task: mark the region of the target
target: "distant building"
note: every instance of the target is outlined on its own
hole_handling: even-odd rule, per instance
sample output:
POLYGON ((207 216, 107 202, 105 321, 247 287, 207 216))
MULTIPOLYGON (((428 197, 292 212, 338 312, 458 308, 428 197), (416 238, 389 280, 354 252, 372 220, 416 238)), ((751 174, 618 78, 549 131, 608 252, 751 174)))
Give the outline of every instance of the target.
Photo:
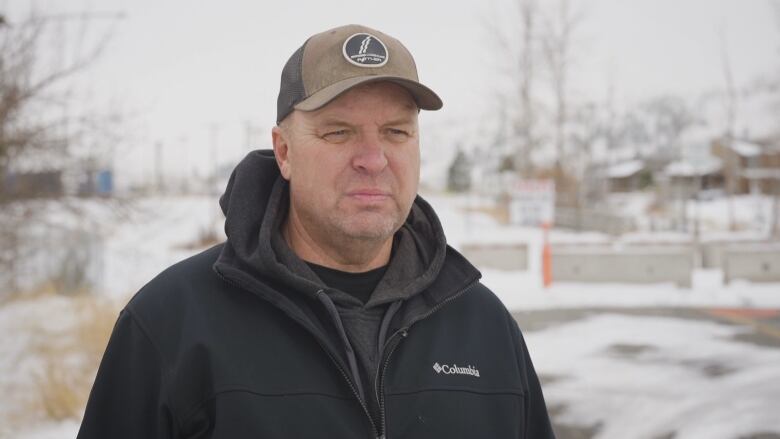
POLYGON ((726 180, 734 178, 734 192, 738 194, 744 194, 753 192, 772 193, 776 188, 780 179, 780 147, 767 142, 761 143, 739 139, 720 139, 713 144, 712 152, 724 162, 724 173, 726 180))
POLYGON ((62 196, 64 192, 62 178, 62 171, 58 170, 41 170, 39 171, 11 171, 6 174, 0 182, 0 192, 4 197, 11 198, 48 198, 62 196))
POLYGON ((723 172, 723 163, 721 159, 711 156, 695 157, 697 158, 685 157, 671 163, 665 168, 664 173, 668 180, 672 193, 673 198, 689 198, 695 196, 699 196, 701 191, 717 191, 723 189, 725 180, 723 172))
POLYGON ((114 180, 112 170, 106 169, 88 169, 80 173, 77 189, 77 195, 82 196, 109 196, 113 194, 114 190, 114 180))
POLYGON ((638 159, 626 161, 614 164, 607 167, 605 172, 608 183, 608 192, 633 192, 644 188, 653 180, 643 161, 638 159))
POLYGON ((94 162, 75 159, 54 161, 42 159, 38 161, 32 160, 26 160, 5 171, 5 175, 0 175, 0 195, 13 199, 44 198, 53 198, 72 195, 83 196, 108 196, 114 193, 114 176, 111 169, 95 166, 94 162))

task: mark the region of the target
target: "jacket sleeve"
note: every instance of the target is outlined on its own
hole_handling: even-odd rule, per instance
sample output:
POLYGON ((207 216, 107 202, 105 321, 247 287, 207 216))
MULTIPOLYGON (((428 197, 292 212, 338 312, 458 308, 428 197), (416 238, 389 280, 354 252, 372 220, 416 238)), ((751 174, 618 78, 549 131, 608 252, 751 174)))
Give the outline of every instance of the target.
POLYGON ((556 439, 554 434, 539 380, 532 363, 528 349, 523 336, 514 318, 510 317, 512 325, 516 346, 518 365, 526 385, 526 390, 527 394, 524 417, 525 421, 525 432, 522 437, 525 439, 556 439))
POLYGON ((176 433, 175 422, 165 397, 164 386, 164 370, 160 353, 143 329, 128 310, 124 310, 119 316, 100 365, 89 399, 77 439, 126 439, 135 438, 154 439, 173 438, 176 433))

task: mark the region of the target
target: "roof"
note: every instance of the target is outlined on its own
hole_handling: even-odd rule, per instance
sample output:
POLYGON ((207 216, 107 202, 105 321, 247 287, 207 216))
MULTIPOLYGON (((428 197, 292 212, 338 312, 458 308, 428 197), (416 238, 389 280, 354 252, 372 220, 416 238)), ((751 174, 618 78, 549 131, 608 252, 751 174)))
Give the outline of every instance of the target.
POLYGON ((730 146, 733 151, 737 154, 743 157, 753 157, 758 156, 762 153, 762 149, 760 145, 750 142, 742 140, 733 140, 730 146))
POLYGON ((607 176, 610 178, 622 178, 629 177, 635 174, 640 171, 644 168, 644 163, 640 160, 632 160, 630 161, 624 162, 612 165, 607 168, 607 176))
POLYGON ((708 175, 718 172, 722 169, 722 162, 720 159, 713 157, 707 157, 696 160, 681 160, 670 163, 665 169, 667 175, 675 177, 688 177, 708 175))

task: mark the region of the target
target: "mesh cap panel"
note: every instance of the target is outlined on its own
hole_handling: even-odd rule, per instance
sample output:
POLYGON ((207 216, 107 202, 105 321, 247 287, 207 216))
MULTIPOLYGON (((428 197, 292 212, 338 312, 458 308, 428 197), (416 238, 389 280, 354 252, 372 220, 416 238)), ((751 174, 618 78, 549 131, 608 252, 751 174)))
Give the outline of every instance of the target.
POLYGON ((277 101, 277 124, 293 111, 294 105, 305 98, 306 94, 302 76, 302 64, 304 49, 307 43, 304 43, 291 57, 285 65, 282 72, 281 78, 280 91, 277 101))

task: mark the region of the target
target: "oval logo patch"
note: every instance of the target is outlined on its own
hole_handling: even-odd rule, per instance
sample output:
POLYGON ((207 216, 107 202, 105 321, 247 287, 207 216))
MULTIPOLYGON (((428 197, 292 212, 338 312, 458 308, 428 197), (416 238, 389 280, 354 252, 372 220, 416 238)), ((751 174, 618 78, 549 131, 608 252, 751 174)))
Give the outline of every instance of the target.
POLYGON ((343 56, 352 64, 362 67, 380 67, 386 64, 389 54, 386 46, 381 40, 371 34, 363 33, 357 33, 346 39, 343 45, 343 56))

